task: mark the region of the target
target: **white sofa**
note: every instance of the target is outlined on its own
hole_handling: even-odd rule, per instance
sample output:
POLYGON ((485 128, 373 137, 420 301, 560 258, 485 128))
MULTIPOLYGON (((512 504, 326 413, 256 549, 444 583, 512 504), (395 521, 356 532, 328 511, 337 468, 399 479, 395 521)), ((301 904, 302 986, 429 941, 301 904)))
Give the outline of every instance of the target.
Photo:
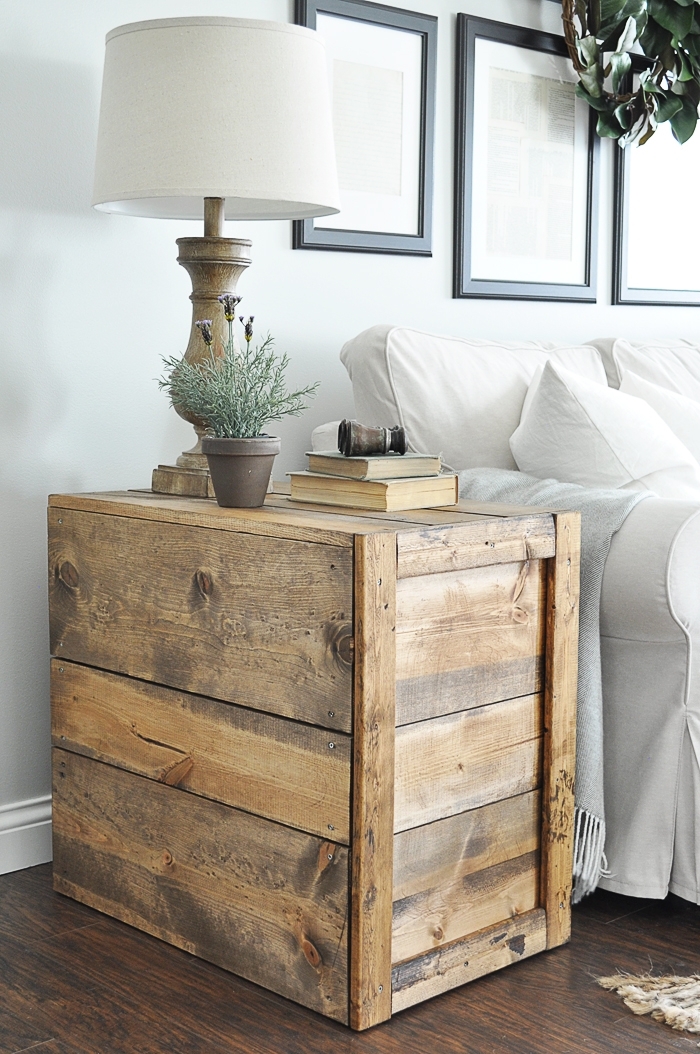
MULTIPOLYGON (((606 853, 610 874, 599 883, 610 890, 637 897, 663 898, 669 891, 700 904, 700 508, 700 503, 655 497, 638 503, 613 539, 604 574, 601 613, 605 740, 606 853)), ((444 461, 456 470, 488 466, 516 469, 508 441, 518 425, 528 386, 538 366, 551 358, 591 379, 617 387, 618 368, 625 355, 642 357, 635 365, 643 375, 645 359, 690 386, 690 395, 700 400, 700 350, 682 342, 660 346, 636 346, 608 340, 567 348, 527 342, 510 344, 439 337, 400 327, 374 326, 346 344, 340 353, 353 385, 356 418, 368 424, 404 425, 415 450, 443 453, 444 461)), ((317 429, 312 440, 315 449, 333 447, 335 423, 317 429)))

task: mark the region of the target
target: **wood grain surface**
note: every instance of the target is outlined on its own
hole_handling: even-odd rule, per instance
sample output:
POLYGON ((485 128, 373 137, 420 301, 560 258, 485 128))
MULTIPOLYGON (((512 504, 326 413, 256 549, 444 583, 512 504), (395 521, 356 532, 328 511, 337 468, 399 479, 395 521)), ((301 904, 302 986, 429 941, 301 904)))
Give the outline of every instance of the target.
POLYGON ((452 941, 463 938, 481 929, 522 914, 537 907, 539 896, 539 853, 535 851, 520 857, 502 862, 486 869, 455 878, 453 882, 417 893, 394 903, 393 918, 392 960, 394 964, 415 958, 452 941))
POLYGON ((546 561, 533 560, 404 578, 397 583, 397 724, 403 724, 540 691, 544 654, 546 582, 546 561))
POLYGON ((51 665, 52 733, 54 744, 147 777, 344 844, 350 843, 350 812, 351 738, 345 734, 326 730, 75 664, 53 659, 51 665))
POLYGON ((533 695, 401 727, 396 732, 394 829, 399 832, 496 801, 534 790, 540 785, 542 756, 542 697, 533 695))
POLYGON ((549 562, 548 577, 546 670, 544 700, 545 716, 542 845, 542 870, 541 903, 547 914, 547 947, 554 947, 568 941, 571 930, 571 907, 574 818, 574 780, 576 760, 576 730, 580 556, 580 513, 560 513, 555 516, 557 543, 556 557, 549 562))
POLYGON ((346 549, 137 519, 51 509, 49 516, 49 577, 52 654, 64 658, 323 726, 351 731, 352 662, 352 552, 346 549))
POLYGON ((394 902, 428 891, 432 894, 460 883, 463 877, 502 862, 534 851, 539 848, 540 830, 540 792, 532 791, 394 835, 394 902))
POLYGON ((54 747, 54 882, 57 890, 340 1021, 347 1022, 347 946, 348 850, 344 847, 197 797, 54 747))
POLYGON ((393 811, 395 699, 396 546, 395 534, 357 536, 355 551, 355 651, 352 872, 351 907, 350 1026, 362 1030, 391 1017, 391 929, 392 921, 393 811))
POLYGON ((433 528, 422 531, 398 532, 398 578, 439 573, 495 564, 549 558, 555 554, 554 526, 551 515, 529 511, 529 515, 502 520, 496 518, 470 519, 466 522, 438 529, 433 528))
MULTIPOLYGON (((392 975, 392 1012, 396 1013, 424 1000, 543 951, 546 946, 546 928, 544 910, 535 909, 515 918, 491 926, 463 940, 459 940, 405 963, 395 966, 392 975)), ((529 1049, 533 1051, 542 1049, 537 1045, 529 1049)), ((500 1051, 512 1049, 501 1045, 500 1051)))

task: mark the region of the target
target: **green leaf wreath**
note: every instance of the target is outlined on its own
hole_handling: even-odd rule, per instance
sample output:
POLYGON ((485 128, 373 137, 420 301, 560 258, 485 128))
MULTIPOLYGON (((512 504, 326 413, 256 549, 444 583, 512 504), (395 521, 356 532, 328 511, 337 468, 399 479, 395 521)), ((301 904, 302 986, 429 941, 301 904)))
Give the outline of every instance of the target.
POLYGON ((617 139, 622 147, 635 142, 642 144, 653 135, 658 125, 669 120, 676 141, 684 144, 693 134, 697 125, 700 96, 700 4, 690 0, 562 0, 564 33, 570 56, 579 78, 576 93, 598 112, 597 129, 598 135, 617 139), (637 91, 631 89, 632 49, 638 54, 640 50, 647 59, 647 68, 640 71, 637 91))

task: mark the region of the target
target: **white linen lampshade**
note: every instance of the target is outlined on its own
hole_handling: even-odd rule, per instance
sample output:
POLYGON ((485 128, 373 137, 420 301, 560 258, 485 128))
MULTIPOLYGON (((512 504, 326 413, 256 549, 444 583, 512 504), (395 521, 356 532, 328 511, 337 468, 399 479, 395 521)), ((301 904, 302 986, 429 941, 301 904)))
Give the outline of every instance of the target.
POLYGON ((192 219, 202 218, 204 197, 225 198, 225 219, 284 219, 327 215, 340 210, 324 44, 314 31, 293 25, 257 20, 216 17, 186 17, 138 22, 114 28, 107 36, 97 149, 93 204, 100 210, 152 217, 192 219))

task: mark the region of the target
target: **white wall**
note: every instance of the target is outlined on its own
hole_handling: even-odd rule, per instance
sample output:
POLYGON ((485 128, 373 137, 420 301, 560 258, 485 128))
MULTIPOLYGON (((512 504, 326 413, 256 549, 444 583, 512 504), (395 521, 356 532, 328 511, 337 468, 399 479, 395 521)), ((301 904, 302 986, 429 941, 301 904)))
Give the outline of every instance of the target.
MULTIPOLYGON (((149 486, 152 467, 170 461, 190 442, 190 431, 167 406, 154 381, 161 371, 160 356, 183 351, 189 326, 188 277, 176 263, 175 237, 200 232, 195 224, 114 217, 96 213, 89 206, 105 32, 118 24, 142 19, 200 13, 290 20, 290 0, 25 0, 0 1, 0 553, 0 873, 48 858, 49 742, 45 514, 47 493, 149 486)), ((280 427, 284 447, 274 475, 301 465, 311 428, 352 410, 350 387, 337 357, 343 341, 375 322, 400 322, 435 331, 488 337, 578 340, 606 334, 700 336, 700 313, 692 309, 610 307, 612 143, 603 143, 600 286, 598 305, 546 304, 451 299, 453 81, 455 18, 457 10, 558 32, 560 9, 548 0, 405 0, 405 6, 439 15, 439 40, 433 258, 427 259, 292 250, 289 223, 229 224, 228 234, 253 238, 254 264, 242 280, 243 305, 291 356, 290 381, 321 380, 321 391, 308 415, 280 427)))

